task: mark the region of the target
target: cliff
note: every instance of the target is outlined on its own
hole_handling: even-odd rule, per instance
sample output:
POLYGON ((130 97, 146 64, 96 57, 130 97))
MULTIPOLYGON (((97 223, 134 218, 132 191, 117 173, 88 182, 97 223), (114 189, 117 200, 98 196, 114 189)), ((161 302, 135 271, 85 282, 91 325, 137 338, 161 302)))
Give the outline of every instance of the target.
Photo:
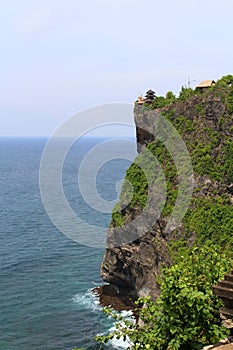
POLYGON ((107 235, 107 246, 101 267, 102 278, 123 293, 135 298, 148 295, 155 297, 159 296, 159 289, 156 280, 162 266, 172 264, 172 257, 180 245, 191 244, 195 241, 201 244, 205 241, 216 242, 220 244, 233 246, 232 232, 233 222, 233 213, 232 209, 233 199, 233 88, 227 79, 222 79, 215 86, 204 93, 186 90, 190 93, 166 104, 161 108, 152 109, 151 107, 135 104, 134 115, 137 135, 138 151, 138 156, 127 171, 121 194, 121 200, 113 212, 112 219, 107 235), (129 182, 134 190, 130 195, 128 189, 129 182))

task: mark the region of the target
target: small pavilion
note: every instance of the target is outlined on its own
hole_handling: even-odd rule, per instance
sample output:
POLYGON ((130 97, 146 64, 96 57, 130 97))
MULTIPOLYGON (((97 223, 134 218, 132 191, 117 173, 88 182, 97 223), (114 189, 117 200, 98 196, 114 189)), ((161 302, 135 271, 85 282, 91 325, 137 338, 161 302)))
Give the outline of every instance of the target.
POLYGON ((213 80, 205 80, 203 81, 196 86, 196 90, 198 90, 202 92, 205 91, 212 86, 216 85, 215 84, 215 81, 213 80))

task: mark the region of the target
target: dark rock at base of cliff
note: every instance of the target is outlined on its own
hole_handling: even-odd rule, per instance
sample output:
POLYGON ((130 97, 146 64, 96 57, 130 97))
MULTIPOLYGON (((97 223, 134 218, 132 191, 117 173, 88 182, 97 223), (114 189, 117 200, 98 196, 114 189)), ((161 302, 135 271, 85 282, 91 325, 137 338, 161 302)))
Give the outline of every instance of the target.
MULTIPOLYGON (((104 281, 116 287, 116 290, 124 291, 125 295, 134 300, 140 297, 145 297, 149 295, 155 300, 159 295, 159 286, 156 282, 156 278, 159 274, 163 265, 164 264, 169 265, 172 263, 168 253, 166 241, 161 237, 159 224, 157 223, 151 230, 136 240, 123 246, 106 249, 103 261, 101 267, 101 274, 104 281)), ((110 228, 107 234, 111 236, 112 230, 110 228)), ((136 226, 134 232, 138 232, 139 228, 136 226)))
POLYGON ((103 285, 93 289, 93 292, 99 297, 100 305, 104 307, 108 306, 116 310, 116 311, 120 311, 127 310, 125 311, 132 310, 132 312, 135 308, 134 300, 128 296, 122 291, 120 291, 115 287, 112 285, 103 285))

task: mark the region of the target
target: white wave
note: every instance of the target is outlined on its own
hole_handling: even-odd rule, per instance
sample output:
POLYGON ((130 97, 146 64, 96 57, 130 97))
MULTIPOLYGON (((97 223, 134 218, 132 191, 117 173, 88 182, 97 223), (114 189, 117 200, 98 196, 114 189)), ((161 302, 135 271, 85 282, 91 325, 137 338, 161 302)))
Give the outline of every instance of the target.
MULTIPOLYGON (((84 308, 87 309, 91 310, 95 312, 98 311, 102 311, 102 308, 99 302, 99 300, 98 296, 94 294, 92 289, 89 289, 87 292, 83 293, 77 293, 72 299, 73 302, 78 304, 84 308)), ((112 347, 115 349, 122 350, 129 348, 132 344, 128 338, 125 342, 122 336, 119 340, 115 337, 110 341, 108 342, 107 346, 112 347)), ((127 311, 125 310, 118 313, 126 319, 127 320, 131 320, 129 321, 135 322, 132 311, 127 311)), ((113 321, 111 326, 108 330, 107 332, 108 334, 112 332, 116 329, 116 325, 115 321, 113 321)))
POLYGON ((113 339, 108 342, 107 346, 110 346, 114 348, 115 349, 121 350, 126 349, 127 349, 131 348, 132 344, 128 338, 124 341, 123 337, 122 337, 119 339, 118 340, 115 336, 113 339))
POLYGON ((133 312, 130 310, 124 310, 120 312, 121 316, 128 319, 129 320, 133 322, 135 321, 134 317, 133 316, 133 312))
POLYGON ((132 344, 129 340, 124 341, 123 338, 118 339, 114 338, 110 341, 109 340, 109 345, 106 346, 110 346, 114 348, 115 349, 121 350, 126 349, 127 349, 131 348, 132 344))
POLYGON ((78 304, 82 306, 86 309, 89 309, 93 311, 98 311, 102 310, 102 308, 99 302, 98 296, 97 296, 93 293, 92 289, 89 289, 87 292, 83 293, 77 293, 72 299, 73 302, 78 304))
MULTIPOLYGON (((115 347, 113 348, 121 350, 130 348, 132 345, 132 341, 131 343, 129 339, 128 336, 124 342, 124 340, 122 336, 119 340, 115 337, 110 341, 109 341, 107 345, 110 346, 115 347)), ((128 311, 124 310, 126 311, 121 311, 120 314, 122 316, 127 320, 132 321, 130 322, 135 322, 135 317, 134 319, 132 311, 128 311)), ((109 329, 108 333, 109 333, 113 332, 116 328, 116 324, 114 322, 114 325, 109 329)))
POLYGON ((92 281, 92 284, 95 286, 100 286, 100 283, 98 282, 92 281))

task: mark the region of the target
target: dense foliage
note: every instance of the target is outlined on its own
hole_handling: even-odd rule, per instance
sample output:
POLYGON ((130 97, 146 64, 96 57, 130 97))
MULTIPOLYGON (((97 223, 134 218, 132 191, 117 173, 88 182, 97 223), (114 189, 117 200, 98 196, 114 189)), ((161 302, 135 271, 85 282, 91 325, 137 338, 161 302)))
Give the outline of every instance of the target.
MULTIPOLYGON (((219 314, 220 301, 213 295, 212 286, 217 283, 230 268, 230 258, 220 250, 218 246, 210 246, 206 245, 200 248, 196 247, 180 249, 179 254, 176 255, 176 261, 172 267, 165 267, 160 278, 161 295, 154 303, 149 297, 138 301, 144 305, 139 311, 140 320, 143 322, 135 325, 129 322, 124 322, 121 317, 116 330, 111 335, 95 337, 97 341, 106 342, 114 337, 118 337, 129 338, 132 343, 132 349, 176 350, 181 349, 201 349, 204 344, 215 343, 222 337, 226 336, 227 330, 221 326, 219 314)), ((107 313, 113 315, 117 319, 118 317, 111 311, 107 309, 107 313)))
POLYGON ((196 242, 201 245, 208 241, 212 244, 217 244, 228 248, 232 250, 233 244, 232 227, 233 229, 233 213, 232 206, 226 201, 220 197, 216 197, 214 198, 200 198, 196 199, 196 204, 193 210, 189 210, 185 218, 185 226, 186 232, 195 232, 196 236, 196 242))

